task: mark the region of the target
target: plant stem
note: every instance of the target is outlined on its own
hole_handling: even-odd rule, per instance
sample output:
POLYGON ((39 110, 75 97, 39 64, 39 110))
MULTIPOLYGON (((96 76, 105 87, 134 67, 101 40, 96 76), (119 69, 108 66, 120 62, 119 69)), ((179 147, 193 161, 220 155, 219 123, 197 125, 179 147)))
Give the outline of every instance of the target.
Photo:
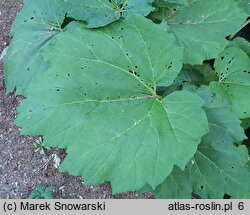
POLYGON ((233 40, 234 38, 237 34, 239 32, 245 27, 249 24, 250 24, 250 19, 248 20, 243 24, 239 30, 236 31, 238 32, 236 32, 229 37, 229 40, 233 40))

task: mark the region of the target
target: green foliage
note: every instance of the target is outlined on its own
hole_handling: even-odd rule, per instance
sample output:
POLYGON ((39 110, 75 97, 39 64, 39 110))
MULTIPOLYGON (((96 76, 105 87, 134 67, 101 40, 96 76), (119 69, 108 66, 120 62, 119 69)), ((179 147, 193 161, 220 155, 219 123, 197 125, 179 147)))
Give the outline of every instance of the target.
POLYGON ((195 95, 184 91, 171 94, 160 100, 155 88, 162 85, 166 86, 171 85, 181 66, 182 50, 174 45, 174 38, 165 32, 165 26, 158 26, 143 18, 136 16, 131 16, 127 19, 110 27, 93 31, 78 25, 71 31, 58 36, 56 44, 51 44, 51 48, 44 52, 45 59, 50 59, 53 55, 49 72, 40 77, 39 81, 31 84, 27 93, 28 99, 21 105, 19 119, 15 122, 23 127, 22 132, 27 134, 42 130, 47 144, 52 142, 60 147, 68 147, 69 155, 62 165, 63 169, 75 175, 83 175, 87 184, 111 181, 114 193, 130 189, 135 190, 140 188, 147 181, 153 188, 162 181, 171 171, 174 164, 183 168, 195 152, 202 136, 208 132, 206 116, 202 108, 202 101, 195 95), (43 95, 43 106, 33 100, 38 94, 43 95), (56 78, 59 87, 47 81, 51 76, 56 78), (110 169, 111 167, 116 175, 109 175, 102 169, 110 169), (113 52, 108 53, 100 48, 104 45, 113 52), (171 49, 176 51, 174 55, 164 54, 171 49), (70 118, 64 114, 66 110, 70 113, 75 113, 70 118), (75 160, 76 153, 80 156, 80 162, 75 160), (149 29, 154 29, 154 34, 148 34, 149 29), (154 40, 163 40, 156 46, 154 40), (72 45, 78 47, 77 51, 71 49, 72 45), (87 161, 100 158, 91 164, 87 161), (73 74, 69 71, 73 64, 74 70, 73 74), (57 128, 53 131, 47 124, 57 128), (53 115, 53 120, 44 116, 53 115), (185 128, 184 124, 189 124, 189 129, 185 128), (119 165, 115 165, 117 160, 119 156, 119 165), (113 28, 119 29, 114 34, 113 28), (34 87, 42 84, 45 87, 34 87), (160 162, 165 158, 167 162, 160 162), (77 135, 81 140, 75 139, 77 135), (86 143, 78 145, 77 142, 86 143), (190 101, 185 101, 188 96, 190 101), (120 38, 124 38, 122 44, 120 38), (162 47, 162 44, 170 44, 162 47), (74 169, 71 168, 74 162, 74 169), (161 49, 161 54, 157 51, 161 49), (159 62, 160 57, 163 61, 159 62))
POLYGON ((41 48, 46 47, 49 41, 53 40, 54 36, 61 31, 61 25, 65 17, 65 13, 54 1, 48 0, 39 1, 37 0, 26 0, 23 8, 16 18, 11 29, 12 42, 10 46, 4 61, 5 79, 8 93, 16 88, 16 94, 21 95, 19 94, 25 95, 25 90, 28 85, 36 75, 40 74, 46 70, 46 65, 39 52, 41 48), (15 63, 13 63, 13 59, 15 59, 15 63))
POLYGON ((43 141, 41 137, 39 137, 39 139, 34 142, 33 145, 35 148, 34 152, 37 153, 41 153, 39 154, 44 155, 46 150, 50 150, 50 147, 43 146, 43 141))
POLYGON ((193 1, 188 5, 178 11, 166 20, 177 39, 179 44, 184 47, 184 62, 192 65, 197 64, 201 64, 206 59, 216 58, 218 55, 225 47, 228 43, 225 37, 239 29, 239 25, 243 23, 247 16, 238 8, 236 7, 236 3, 232 0, 200 0, 196 1, 193 1))
MULTIPOLYGON (((103 0, 99 1, 61 0, 48 1, 26 0, 24 7, 16 18, 11 31, 13 39, 4 62, 7 90, 11 91, 16 88, 16 93, 26 96, 18 109, 16 124, 22 128, 22 134, 33 135, 42 135, 44 140, 42 147, 54 147, 65 148, 68 154, 60 167, 61 171, 66 171, 73 175, 84 176, 85 184, 91 185, 110 181, 113 193, 132 191, 152 191, 156 198, 190 198, 193 192, 204 198, 222 198, 226 194, 236 198, 248 197, 250 192, 248 158, 248 149, 241 144, 246 137, 243 130, 249 127, 250 109, 249 95, 250 89, 250 75, 249 42, 241 38, 236 38, 232 41, 225 39, 240 29, 248 15, 239 7, 245 1, 227 0, 218 1, 192 0, 158 0, 122 1, 103 0)), ((47 190, 43 187, 36 192, 41 193, 47 190)))
POLYGON ((204 198, 223 198, 224 194, 226 193, 233 196, 250 189, 249 179, 250 173, 244 166, 248 160, 247 149, 243 146, 235 147, 233 143, 241 141, 246 138, 244 134, 244 130, 240 127, 240 122, 235 115, 230 112, 228 103, 218 94, 212 94, 208 87, 203 86, 197 90, 197 94, 206 101, 204 108, 207 115, 210 129, 210 133, 206 134, 203 138, 193 159, 188 164, 184 172, 183 172, 176 168, 168 178, 160 185, 155 189, 155 196, 161 198, 190 198, 192 191, 204 198))
POLYGON ((250 76, 250 62, 249 57, 244 51, 239 48, 229 46, 225 49, 215 61, 215 70, 220 80, 216 83, 212 82, 212 87, 226 98, 227 98, 231 105, 231 110, 238 115, 240 119, 250 118, 250 102, 249 98, 250 76))
POLYGON ((151 6, 152 0, 84 0, 86 1, 78 0, 57 0, 61 6, 67 10, 67 15, 77 20, 82 20, 87 22, 89 28, 94 28, 104 26, 109 24, 119 19, 127 17, 129 13, 133 13, 145 16, 155 9, 151 6))
POLYGON ((241 49, 249 56, 250 56, 250 43, 246 40, 244 38, 238 37, 233 40, 231 45, 234 46, 235 46, 241 49))
POLYGON ((47 187, 43 185, 39 184, 38 184, 32 191, 29 196, 29 199, 53 199, 54 197, 54 188, 53 186, 49 186, 47 187))
POLYGON ((245 11, 249 16, 250 14, 250 4, 249 0, 236 0, 236 2, 237 2, 239 7, 241 7, 244 11, 245 9, 245 11))

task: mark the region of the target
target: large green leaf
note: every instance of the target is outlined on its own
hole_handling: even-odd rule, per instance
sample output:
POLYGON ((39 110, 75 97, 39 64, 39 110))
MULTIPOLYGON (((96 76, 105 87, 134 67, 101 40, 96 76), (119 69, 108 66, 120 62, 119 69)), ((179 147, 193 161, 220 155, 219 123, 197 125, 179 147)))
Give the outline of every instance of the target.
POLYGON ((197 94, 206 101, 205 105, 205 109, 209 122, 210 132, 201 139, 207 145, 211 144, 215 145, 217 144, 219 145, 224 143, 232 145, 234 143, 239 142, 247 138, 242 127, 240 126, 241 122, 235 114, 230 111, 230 106, 227 101, 218 94, 212 94, 208 86, 202 86, 197 90, 197 94))
POLYGON ((250 43, 245 39, 241 37, 236 37, 231 43, 232 46, 235 46, 241 49, 250 57, 250 43))
POLYGON ((198 150, 193 158, 186 167, 185 171, 181 171, 177 166, 171 174, 162 184, 158 186, 154 192, 155 198, 190 198, 192 191, 204 198, 222 198, 225 193, 233 195, 250 190, 250 183, 249 185, 250 174, 244 166, 248 159, 247 151, 245 146, 241 146, 237 148, 233 146, 233 143, 241 141, 246 138, 244 134, 244 130, 240 127, 240 122, 234 114, 230 113, 228 104, 217 94, 213 95, 207 87, 204 86, 198 89, 198 95, 206 101, 205 105, 205 109, 209 122, 210 132, 202 138, 202 144, 199 145, 198 150))
MULTIPOLYGON (((191 183, 189 180, 188 174, 184 171, 177 167, 175 167, 171 173, 164 181, 164 182, 157 186, 155 190, 152 191, 153 194, 156 199, 190 199, 192 194, 192 188, 191 183)), ((143 190, 145 191, 149 191, 151 190, 143 190)))
POLYGON ((92 28, 104 26, 113 22, 121 18, 125 18, 131 12, 144 16, 148 15, 154 9, 151 4, 153 0, 83 0, 57 0, 65 8, 67 8, 67 12, 68 16, 80 20, 87 21, 88 27, 92 28))
POLYGON ((28 92, 27 99, 23 101, 19 109, 19 116, 16 123, 23 128, 22 133, 33 135, 39 134, 44 135, 45 145, 67 148, 68 155, 60 168, 64 171, 68 171, 74 175, 83 175, 87 184, 94 184, 106 181, 111 181, 114 193, 138 189, 147 184, 154 187, 163 181, 171 172, 174 164, 183 169, 195 152, 202 136, 208 132, 208 126, 206 116, 202 108, 203 102, 198 96, 191 92, 183 91, 173 93, 162 99, 156 93, 156 87, 160 85, 170 85, 178 74, 181 67, 182 49, 174 45, 174 38, 168 31, 165 25, 157 25, 142 17, 133 15, 124 20, 101 29, 91 30, 80 24, 73 23, 72 30, 58 35, 56 43, 51 44, 44 54, 46 58, 51 61, 51 68, 30 85, 28 92))
POLYGON ((243 166, 247 160, 247 155, 248 153, 246 147, 242 145, 237 148, 228 144, 224 144, 210 145, 202 143, 200 144, 194 158, 189 163, 184 171, 182 171, 176 166, 171 174, 163 183, 156 187, 155 191, 153 193, 156 198, 191 198, 191 192, 193 192, 204 198, 223 198, 224 194, 228 194, 234 197, 242 196, 250 192, 250 187, 249 183, 250 175, 249 171, 243 166))
POLYGON ((65 12, 56 4, 54 0, 45 0, 41 1, 33 0, 25 0, 24 6, 21 11, 17 16, 13 24, 11 31, 11 35, 13 38, 7 54, 4 60, 4 74, 8 92, 12 91, 16 86, 16 94, 25 94, 25 90, 27 86, 36 75, 42 73, 45 69, 46 65, 43 59, 39 53, 39 50, 47 45, 57 33, 61 31, 60 27, 65 17, 65 12))
POLYGON ((236 0, 237 3, 238 1, 239 7, 241 7, 248 15, 249 17, 250 15, 250 1, 248 0, 236 0))
POLYGON ((237 148, 233 146, 228 144, 224 144, 210 145, 201 144, 194 158, 188 167, 189 176, 192 183, 193 191, 199 195, 204 198, 223 198, 224 194, 228 194, 232 196, 235 196, 239 194, 250 190, 250 183, 249 185, 250 173, 244 166, 248 158, 248 152, 245 146, 240 146, 237 148))
POLYGON ((197 64, 201 64, 204 60, 218 57, 218 54, 226 47, 228 43, 225 37, 235 32, 245 20, 247 16, 242 10, 238 8, 236 3, 232 0, 195 0, 197 1, 192 1, 185 7, 175 12, 167 21, 176 37, 178 41, 184 48, 184 62, 192 65, 197 64))
POLYGON ((250 84, 250 60, 247 54, 242 50, 236 47, 228 47, 221 53, 219 57, 215 62, 215 69, 219 77, 219 82, 212 82, 211 85, 214 89, 214 90, 218 92, 226 98, 230 103, 232 111, 237 114, 239 118, 250 118, 250 102, 249 98, 250 84))

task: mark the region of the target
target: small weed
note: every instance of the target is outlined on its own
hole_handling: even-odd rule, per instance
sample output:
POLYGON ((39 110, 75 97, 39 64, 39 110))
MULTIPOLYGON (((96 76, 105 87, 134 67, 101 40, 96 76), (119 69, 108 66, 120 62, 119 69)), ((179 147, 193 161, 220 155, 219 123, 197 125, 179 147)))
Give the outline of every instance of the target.
POLYGON ((46 151, 46 150, 50 150, 50 147, 46 147, 41 144, 43 144, 43 140, 40 136, 39 139, 33 143, 33 145, 35 148, 34 152, 37 153, 41 153, 39 154, 44 155, 46 151))
POLYGON ((43 185, 39 184, 38 184, 32 191, 29 196, 29 199, 53 199, 54 197, 54 188, 53 186, 49 186, 47 187, 43 185))

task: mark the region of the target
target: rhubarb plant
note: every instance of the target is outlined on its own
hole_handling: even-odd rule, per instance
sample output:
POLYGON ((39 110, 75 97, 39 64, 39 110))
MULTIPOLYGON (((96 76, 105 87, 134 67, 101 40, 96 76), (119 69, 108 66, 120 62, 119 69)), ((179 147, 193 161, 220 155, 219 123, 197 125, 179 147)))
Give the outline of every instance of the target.
POLYGON ((12 41, 4 60, 4 74, 7 92, 15 90, 16 94, 25 96, 18 109, 18 116, 15 122, 21 129, 22 134, 43 136, 43 147, 66 148, 67 155, 60 167, 61 171, 77 176, 83 176, 85 184, 92 185, 110 181, 113 194, 130 191, 148 191, 153 193, 156 198, 190 198, 193 192, 204 198, 222 198, 226 194, 234 198, 245 198, 250 192, 249 152, 243 141, 247 138, 244 131, 249 127, 250 111, 250 58, 250 43, 245 39, 237 36, 237 32, 248 26, 249 6, 247 1, 228 0, 125 0, 101 0, 97 1, 83 0, 26 0, 11 29, 12 41))

